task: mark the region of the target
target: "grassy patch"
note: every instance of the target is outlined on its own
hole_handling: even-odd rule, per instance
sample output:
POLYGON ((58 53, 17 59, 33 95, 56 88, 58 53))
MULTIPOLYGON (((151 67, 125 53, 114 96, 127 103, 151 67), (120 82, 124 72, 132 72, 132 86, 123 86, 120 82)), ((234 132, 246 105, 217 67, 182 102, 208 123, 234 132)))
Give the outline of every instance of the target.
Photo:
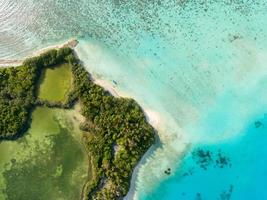
POLYGON ((72 76, 71 73, 71 68, 69 64, 61 64, 60 66, 56 66, 51 68, 47 68, 44 72, 41 79, 41 82, 39 90, 39 99, 41 100, 45 100, 53 102, 65 102, 67 98, 68 93, 71 89, 72 76))

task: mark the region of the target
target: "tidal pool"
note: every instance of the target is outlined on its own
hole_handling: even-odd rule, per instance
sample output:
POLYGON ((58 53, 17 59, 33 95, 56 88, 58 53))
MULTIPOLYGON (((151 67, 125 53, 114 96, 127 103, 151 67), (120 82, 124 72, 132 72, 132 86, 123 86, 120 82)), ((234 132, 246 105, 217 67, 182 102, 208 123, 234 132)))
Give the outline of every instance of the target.
POLYGON ((54 68, 49 68, 45 70, 42 78, 41 79, 41 83, 39 91, 39 98, 42 100, 46 100, 54 102, 63 101, 64 101, 71 87, 71 78, 72 80, 71 71, 71 67, 67 64, 61 64, 63 65, 52 67, 54 68))
POLYGON ((83 184, 87 181, 88 158, 81 140, 81 133, 78 127, 78 121, 77 112, 73 110, 68 110, 54 109, 42 107, 37 107, 33 113, 31 127, 25 136, 15 141, 5 141, 0 143, 0 200, 12 200, 16 199, 25 200, 31 199, 40 200, 46 199, 61 200, 70 200, 79 199, 82 193, 83 184))

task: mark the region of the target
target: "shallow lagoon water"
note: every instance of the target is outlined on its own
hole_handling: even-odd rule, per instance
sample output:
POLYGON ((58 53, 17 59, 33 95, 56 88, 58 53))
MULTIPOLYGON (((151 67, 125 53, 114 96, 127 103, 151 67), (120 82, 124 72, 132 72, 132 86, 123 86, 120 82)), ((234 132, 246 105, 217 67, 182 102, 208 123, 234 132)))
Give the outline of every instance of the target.
POLYGON ((215 189, 213 191, 201 188, 202 199, 218 199, 223 190, 228 191, 233 184, 232 199, 251 199, 248 192, 239 192, 246 187, 253 188, 251 195, 256 191, 260 196, 255 198, 261 199, 266 196, 260 179, 255 177, 265 176, 258 168, 264 168, 263 160, 255 157, 255 152, 265 155, 265 148, 257 143, 263 141, 263 134, 249 134, 247 129, 267 111, 267 72, 266 67, 267 59, 267 24, 266 17, 267 3, 262 0, 256 2, 248 0, 240 1, 172 1, 168 0, 158 1, 82 1, 52 1, 44 0, 34 1, 22 0, 18 1, 0 0, 0 23, 1 27, 0 52, 1 58, 8 59, 24 56, 38 48, 63 41, 71 37, 78 37, 80 42, 76 50, 88 69, 95 77, 106 80, 123 93, 133 97, 145 108, 153 110, 160 114, 162 122, 158 127, 160 141, 157 148, 140 167, 134 187, 136 199, 156 199, 157 195, 163 199, 174 199, 182 192, 192 192, 192 196, 184 199, 194 199, 201 178, 208 177, 203 187, 215 189), (186 179, 180 178, 185 166, 196 165, 190 159, 191 152, 199 146, 214 149, 222 149, 233 162, 232 170, 227 168, 196 173, 186 179), (234 181, 236 170, 235 157, 240 154, 246 137, 251 137, 250 149, 247 153, 256 160, 252 167, 250 160, 242 159, 242 167, 239 171, 239 181, 234 181), (259 172, 254 178, 247 182, 249 170, 259 172), (213 183, 218 176, 219 172, 222 178, 219 185, 213 183), (167 177, 164 172, 169 166, 173 173, 167 177))
POLYGON ((31 127, 26 135, 16 141, 5 141, 0 143, 1 156, 0 159, 0 199, 11 199, 9 200, 18 199, 24 200, 29 199, 78 199, 81 194, 83 186, 87 178, 88 159, 81 140, 81 134, 77 126, 73 125, 72 118, 74 111, 66 111, 58 109, 42 108, 37 108, 33 113, 33 119, 31 127))

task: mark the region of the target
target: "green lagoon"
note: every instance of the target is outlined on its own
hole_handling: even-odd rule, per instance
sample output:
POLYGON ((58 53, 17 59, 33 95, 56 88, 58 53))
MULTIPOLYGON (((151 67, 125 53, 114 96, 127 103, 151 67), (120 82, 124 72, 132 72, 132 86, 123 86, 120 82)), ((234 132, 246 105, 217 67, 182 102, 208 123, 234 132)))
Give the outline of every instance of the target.
POLYGON ((0 161, 0 200, 9 200, 18 199, 23 200, 34 199, 36 200, 41 199, 69 200, 78 199, 82 192, 83 185, 87 179, 87 175, 88 159, 81 140, 82 136, 76 122, 78 119, 76 111, 42 107, 38 107, 33 111, 31 127, 25 135, 25 136, 15 141, 4 141, 0 143, 0 150, 1 154, 0 161))
POLYGON ((56 66, 52 68, 47 68, 49 69, 45 70, 41 79, 41 83, 39 91, 39 98, 42 100, 46 100, 54 102, 64 101, 66 98, 68 93, 71 88, 71 83, 72 79, 71 74, 71 68, 68 63, 67 65, 66 63, 59 66, 56 66))

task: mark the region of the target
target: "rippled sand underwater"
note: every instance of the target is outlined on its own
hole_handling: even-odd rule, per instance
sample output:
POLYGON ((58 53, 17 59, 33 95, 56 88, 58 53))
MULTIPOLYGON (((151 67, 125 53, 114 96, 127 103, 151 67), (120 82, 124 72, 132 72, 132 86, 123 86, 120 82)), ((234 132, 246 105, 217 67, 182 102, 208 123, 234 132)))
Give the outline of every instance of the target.
POLYGON ((146 109, 152 110, 160 114, 161 122, 157 127, 159 132, 160 142, 155 150, 139 168, 133 189, 136 199, 208 199, 265 199, 267 194, 263 187, 264 179, 267 175, 264 163, 266 163, 265 132, 264 122, 256 129, 255 122, 263 118, 267 108, 267 71, 266 67, 267 55, 267 11, 267 2, 262 0, 256 2, 247 0, 225 1, 214 0, 208 1, 133 1, 112 0, 104 1, 81 1, 61 0, 57 1, 9 0, 0 0, 0 59, 9 59, 22 57, 41 47, 61 42, 71 37, 77 37, 80 42, 76 50, 88 69, 96 77, 110 82, 116 89, 134 98, 146 109), (211 151, 213 161, 206 170, 198 165, 196 156, 199 149, 205 152, 211 151), (231 161, 232 167, 227 166, 222 169, 214 166, 219 151, 231 161), (181 176, 193 167, 197 171, 186 176, 181 176), (171 175, 167 175, 163 172, 171 167, 171 175))

